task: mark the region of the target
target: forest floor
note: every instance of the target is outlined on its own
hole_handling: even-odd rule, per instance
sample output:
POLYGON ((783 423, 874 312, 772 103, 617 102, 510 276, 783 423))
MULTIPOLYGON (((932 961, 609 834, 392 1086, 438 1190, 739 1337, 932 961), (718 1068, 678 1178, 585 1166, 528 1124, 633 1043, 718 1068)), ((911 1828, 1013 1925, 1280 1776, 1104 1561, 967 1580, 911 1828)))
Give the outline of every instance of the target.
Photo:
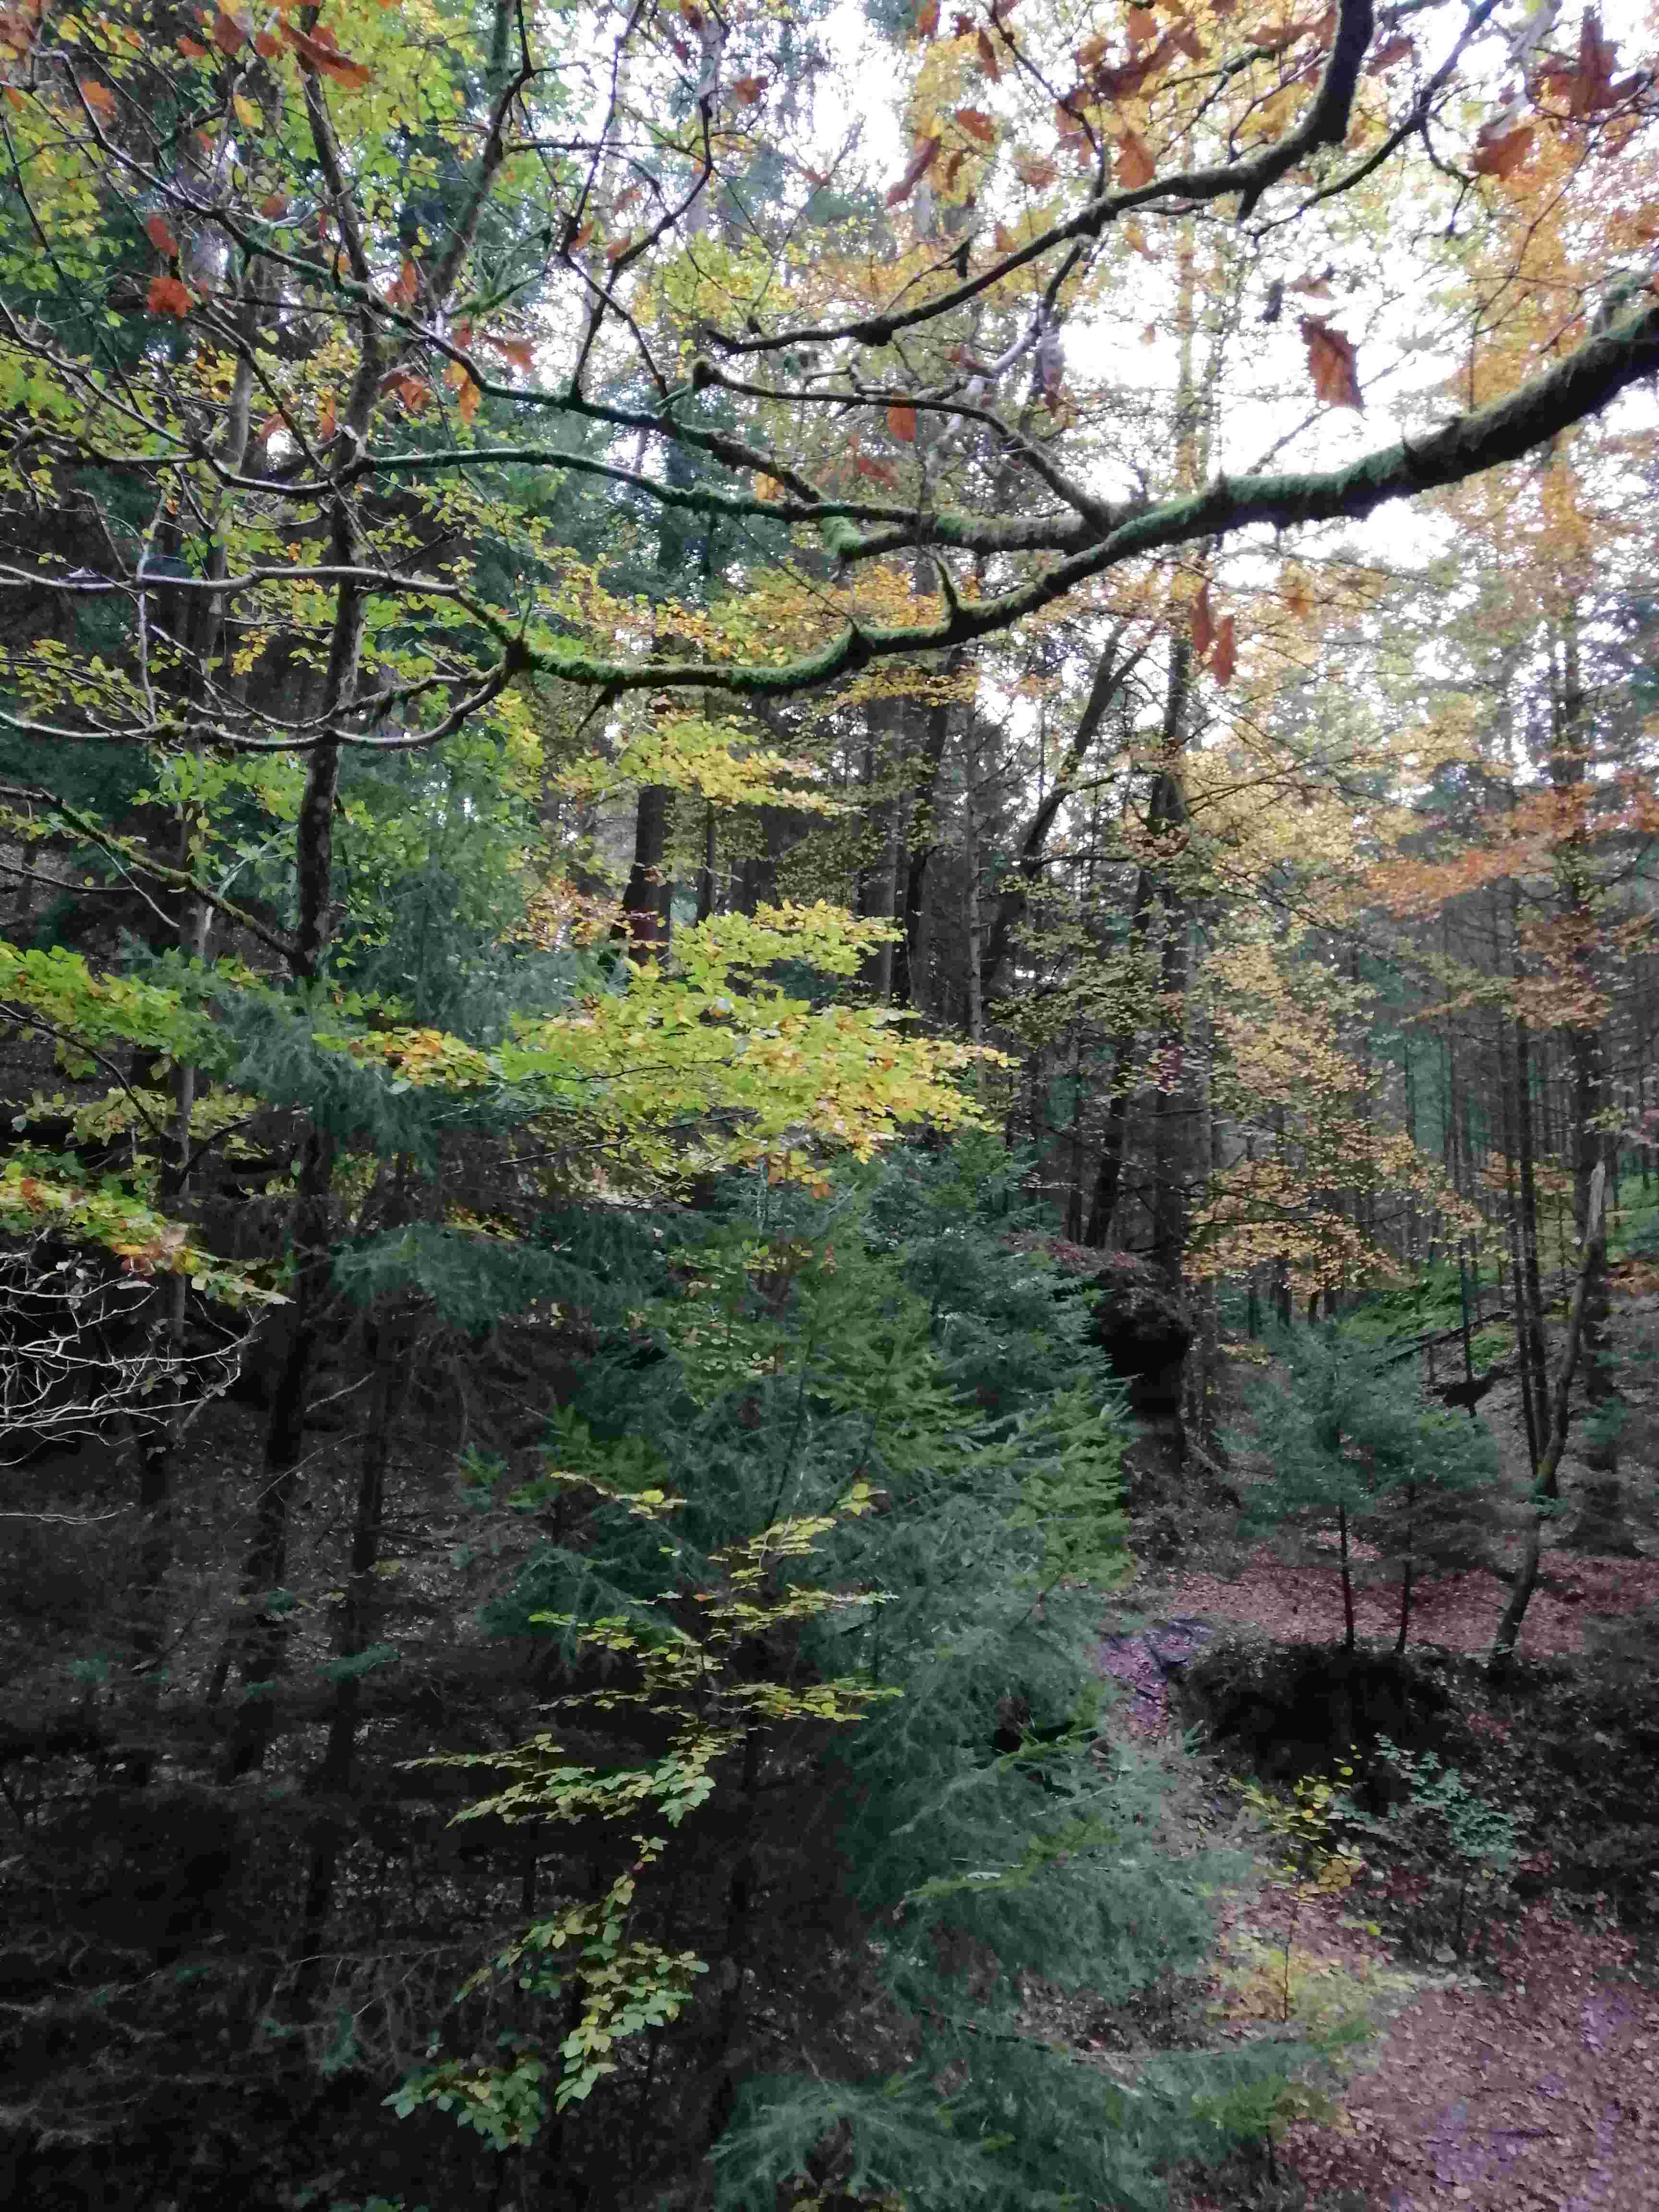
MULTIPOLYGON (((1407 1953, 1370 1919, 1363 1881, 1341 1895, 1312 1896, 1284 1880, 1273 1838, 1250 1815, 1217 1753, 1181 1760, 1181 1732, 1193 1717, 1173 1686, 1190 1658, 1219 1639, 1336 1646, 1343 1632, 1340 1586, 1332 1565, 1286 1560, 1267 1545, 1246 1551, 1215 1520, 1167 1571, 1147 1572, 1118 1621, 1103 1621, 1099 1668, 1123 1686, 1109 1728, 1168 1767, 1176 1819, 1255 1856, 1262 1880, 1227 1905, 1219 1967, 1205 1996, 1211 2033, 1222 2039, 1288 2032, 1343 2000, 1370 2024, 1326 2110, 1289 2125, 1270 2164, 1176 2192, 1185 2212, 1659 2212, 1659 1942, 1620 1927, 1606 1901, 1550 1887, 1510 1910, 1478 1965, 1443 1946, 1407 1953)), ((1638 1527, 1639 1557, 1600 1557, 1553 1547, 1520 1639, 1523 1656, 1588 1661, 1659 1626, 1659 1561, 1651 1528, 1638 1527)), ((1425 1583, 1415 1595, 1409 1643, 1474 1656, 1487 1651, 1510 1589, 1501 1573, 1479 1568, 1425 1583)), ((1641 1387, 1659 1351, 1659 1282, 1630 1280, 1614 1322, 1631 1382, 1632 1493, 1652 1490, 1659 1417, 1641 1387)), ((1359 1643, 1391 1650, 1397 1626, 1395 1590, 1363 1586, 1357 1592, 1359 1643)), ((1522 1487, 1525 1468, 1518 1408, 1497 1392, 1482 1411, 1522 1487)))
MULTIPOLYGON (((1368 2017, 1370 2032, 1325 2112, 1288 2128, 1267 2177, 1255 2170, 1220 2196, 1198 2186, 1182 2200, 1183 2212, 1652 2212, 1659 2204, 1659 1966, 1653 1947, 1620 1931, 1606 1913, 1546 1896, 1517 1912, 1480 1963, 1404 1956, 1366 1919, 1364 1891, 1316 1897, 1281 1880, 1271 1863, 1274 1846, 1200 1753, 1184 1784, 1171 1759, 1172 1810, 1208 1844, 1241 1844, 1259 1858, 1262 1882, 1231 1899, 1223 1914, 1220 1966, 1205 1996, 1212 2032, 1223 2040, 1328 2025, 1335 2005, 1368 2017)), ((1333 1637, 1329 1590, 1303 1586, 1278 1562, 1253 1558, 1236 1582, 1192 1573, 1170 1581, 1148 1632, 1106 1637, 1100 1667, 1124 1685, 1113 1732, 1137 1738, 1160 1763, 1177 1750, 1183 1718, 1168 1679, 1190 1655, 1240 1625, 1285 1642, 1333 1637)), ((1656 1563, 1577 1559, 1535 1628, 1539 1651, 1581 1652, 1586 1619, 1625 1614, 1655 1596, 1656 1563)), ((1466 1575, 1425 1607, 1422 1639, 1472 1651, 1488 1645, 1503 1583, 1466 1575)))

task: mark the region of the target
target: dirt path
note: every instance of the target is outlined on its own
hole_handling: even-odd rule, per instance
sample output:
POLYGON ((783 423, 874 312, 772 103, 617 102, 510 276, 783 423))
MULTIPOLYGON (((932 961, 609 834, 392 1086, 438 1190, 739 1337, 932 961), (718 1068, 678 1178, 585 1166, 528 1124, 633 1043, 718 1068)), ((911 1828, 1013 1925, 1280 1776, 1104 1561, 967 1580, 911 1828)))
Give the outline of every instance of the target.
POLYGON ((1632 1982, 1632 1948, 1616 1934, 1577 1926, 1540 1906, 1516 1931, 1516 1950, 1500 1989, 1467 1980, 1425 1990, 1370 2048, 1346 2091, 1340 2129, 1297 2129, 1283 2148, 1313 2198, 1346 2190, 1376 2212, 1418 2212, 1455 2204, 1475 2212, 1651 2212, 1659 2203, 1659 1994, 1632 1982))
MULTIPOLYGON (((1331 2124, 1297 2124, 1280 2146, 1280 2165, 1306 2188, 1309 2212, 1659 2212, 1659 1960, 1620 1933, 1540 1902, 1512 1928, 1496 1983, 1456 1969, 1421 1971, 1391 1957, 1344 1899, 1315 1899, 1297 1905, 1293 1955, 1299 1983, 1314 1990, 1410 1976, 1377 2009, 1393 2014, 1363 2050, 1331 2124)), ((1175 1583, 1153 1616, 1135 1630, 1103 1630, 1097 1663, 1125 1686, 1112 1728, 1151 1744, 1172 1735, 1170 1678, 1218 1632, 1241 1621, 1285 1639, 1330 1633, 1328 1618, 1308 1615, 1322 1590, 1304 1586, 1276 1559, 1255 1559, 1237 1582, 1190 1575, 1175 1583)), ((1582 1650, 1586 1621, 1650 1603, 1656 1562, 1574 1560, 1539 1617, 1534 1650, 1582 1650)), ((1425 1610, 1425 1635, 1465 1650, 1485 1647, 1503 1586, 1491 1577, 1463 1577, 1433 1594, 1425 1610)), ((1281 1942, 1291 1898, 1271 1885, 1224 1914, 1222 1934, 1235 1962, 1281 1942)), ((1260 2032, 1224 1974, 1217 1984, 1224 2036, 1260 2032)), ((1221 2212, 1215 2199, 1192 2197, 1189 2212, 1221 2212)))

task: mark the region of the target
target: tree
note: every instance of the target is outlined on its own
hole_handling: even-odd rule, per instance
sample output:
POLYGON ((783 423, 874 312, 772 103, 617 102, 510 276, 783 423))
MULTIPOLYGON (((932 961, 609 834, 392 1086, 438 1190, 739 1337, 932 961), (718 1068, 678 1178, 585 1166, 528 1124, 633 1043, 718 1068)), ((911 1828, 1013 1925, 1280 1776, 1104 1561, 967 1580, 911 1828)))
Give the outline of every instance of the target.
POLYGON ((1346 1650, 1355 1650, 1355 1545, 1371 1547, 1400 1581, 1395 1651, 1407 1648, 1415 1583, 1426 1559, 1467 1553, 1470 1504, 1495 1477, 1498 1459, 1491 1437, 1467 1417, 1433 1402, 1392 1346, 1362 1343, 1329 1326, 1295 1332, 1279 1340, 1275 1369, 1250 1394, 1251 1445, 1269 1462, 1269 1472, 1249 1489, 1247 1520, 1255 1528, 1289 1523, 1315 1542, 1334 1533, 1346 1650))

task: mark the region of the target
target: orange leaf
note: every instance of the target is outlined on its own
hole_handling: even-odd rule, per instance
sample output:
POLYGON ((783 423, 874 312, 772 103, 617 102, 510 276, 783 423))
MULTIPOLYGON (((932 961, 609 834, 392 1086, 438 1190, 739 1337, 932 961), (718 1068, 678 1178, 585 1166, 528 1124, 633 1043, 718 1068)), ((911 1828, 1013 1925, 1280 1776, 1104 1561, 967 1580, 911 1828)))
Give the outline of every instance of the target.
POLYGON ((1474 173, 1508 179, 1525 162, 1535 136, 1533 125, 1524 122, 1510 130, 1491 134, 1485 129, 1478 136, 1475 149, 1470 159, 1469 166, 1474 173))
POLYGON ((585 223, 574 234, 566 250, 571 252, 579 251, 591 241, 594 234, 595 225, 591 220, 585 223))
POLYGON ((248 34, 246 27, 234 16, 222 9, 216 16, 211 33, 214 43, 228 56, 234 55, 246 40, 248 34))
POLYGON ((625 235, 621 239, 613 240, 605 247, 605 259, 614 265, 628 252, 632 243, 631 236, 625 235))
POLYGON ((261 216, 269 220, 277 220, 287 213, 289 204, 285 196, 278 191, 269 194, 260 204, 258 212, 261 216))
POLYGON ((981 145, 990 146, 995 143, 999 130, 994 120, 982 112, 972 107, 963 107, 954 111, 953 119, 966 134, 981 145))
POLYGON ((348 90, 363 90, 373 80, 373 72, 341 52, 330 32, 321 27, 310 35, 284 21, 281 34, 310 72, 325 75, 348 90))
POLYGON ((937 34, 939 21, 939 0, 926 0, 917 16, 916 29, 918 36, 924 40, 930 40, 937 34))
POLYGON ((1194 604, 1191 620, 1191 642, 1195 659, 1201 664, 1207 660, 1215 637, 1215 627, 1212 612, 1208 586, 1206 583, 1202 586, 1194 604))
POLYGON ((995 49, 988 32, 981 28, 976 33, 976 52, 982 70, 994 83, 1000 81, 1000 66, 995 49))
POLYGON ((1017 151, 1014 156, 1014 167, 1020 179, 1030 190, 1038 192, 1045 191, 1056 182, 1059 173, 1054 164, 1043 157, 1017 151))
POLYGON ((458 411, 465 422, 471 423, 477 413, 483 396, 481 387, 469 374, 461 387, 457 400, 458 411))
POLYGON ((1103 59, 1109 48, 1109 41, 1105 36, 1095 36, 1085 41, 1075 52, 1074 58, 1079 73, 1085 74, 1103 59))
POLYGON ((465 363, 456 359, 446 362, 442 374, 445 384, 453 390, 457 390, 470 379, 470 372, 465 363))
POLYGON ((994 228, 994 247, 998 255, 1006 255, 1014 252, 1018 242, 1016 234, 1002 223, 996 223, 994 228))
POLYGON ((337 420, 334 401, 330 398, 325 400, 319 412, 316 431, 319 442, 327 443, 336 435, 337 420))
POLYGON ((898 205, 907 199, 939 154, 940 143, 937 137, 927 137, 919 141, 903 177, 886 193, 886 204, 890 207, 898 205))
POLYGON ((1213 652, 1211 660, 1211 669, 1217 683, 1224 688, 1230 684, 1236 669, 1236 647, 1235 618, 1229 615, 1221 619, 1216 626, 1213 652))
POLYGON ((82 98, 89 107, 100 113, 109 113, 115 106, 115 95, 111 88, 94 79, 82 79, 79 87, 82 98))
POLYGON ((783 488, 775 478, 764 473, 757 473, 755 481, 755 494, 757 499, 769 503, 777 501, 782 495, 783 488))
POLYGON ((263 58, 268 59, 273 58, 282 52, 281 40, 274 34, 266 31, 262 31, 256 34, 253 42, 256 52, 263 58))
POLYGON ((1156 15, 1148 8, 1132 4, 1126 12, 1125 27, 1131 49, 1152 43, 1158 37, 1156 15))
POLYGON ((163 216, 156 215, 148 218, 145 227, 149 241, 158 252, 170 256, 179 252, 179 240, 163 216))
POLYGON ((256 441, 260 444, 267 443, 271 436, 285 428, 283 417, 280 413, 272 412, 266 416, 260 423, 256 433, 256 441))
POLYGON ((1137 131, 1126 128, 1118 141, 1117 179, 1125 189, 1133 190, 1150 183, 1156 174, 1156 167, 1147 148, 1137 131))
POLYGON ((1348 338, 1320 317, 1304 316, 1299 326, 1307 349, 1310 371, 1316 397, 1326 405, 1363 410, 1364 401, 1358 377, 1355 349, 1348 338))
POLYGON ((182 319, 190 313, 193 304, 192 296, 185 286, 176 277, 170 275, 160 274, 152 278, 148 289, 147 304, 149 312, 154 314, 168 313, 182 319))
POLYGON ((906 403, 895 402, 889 405, 886 414, 887 427, 890 434, 900 442, 913 443, 916 436, 917 422, 915 407, 906 403))
POLYGON ((210 49, 189 35, 180 35, 176 41, 178 50, 185 58, 193 60, 206 58, 210 49))
POLYGON ((529 342, 486 334, 486 342, 514 366, 524 371, 533 369, 535 357, 533 346, 529 342))
POLYGON ((750 76, 745 76, 732 82, 730 88, 731 96, 739 106, 749 106, 757 104, 768 86, 769 80, 750 76))

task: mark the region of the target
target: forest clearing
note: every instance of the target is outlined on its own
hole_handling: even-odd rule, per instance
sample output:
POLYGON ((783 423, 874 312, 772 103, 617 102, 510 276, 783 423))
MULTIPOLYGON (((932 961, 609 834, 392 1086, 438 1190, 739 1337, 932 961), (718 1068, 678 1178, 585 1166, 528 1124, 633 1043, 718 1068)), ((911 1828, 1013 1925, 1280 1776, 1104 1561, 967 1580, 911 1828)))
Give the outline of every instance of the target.
POLYGON ((1653 2205, 1659 1803, 1659 18, 1632 0, 5 0, 0 60, 0 2198, 26 2212, 1550 2212, 1653 2205))

